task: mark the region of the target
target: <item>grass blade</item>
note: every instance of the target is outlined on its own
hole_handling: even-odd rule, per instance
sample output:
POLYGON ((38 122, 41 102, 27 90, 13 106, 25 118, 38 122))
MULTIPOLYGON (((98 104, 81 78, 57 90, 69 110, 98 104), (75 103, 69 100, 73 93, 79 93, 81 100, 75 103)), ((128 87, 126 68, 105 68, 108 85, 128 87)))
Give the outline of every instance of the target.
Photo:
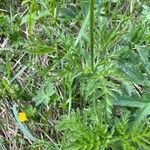
POLYGON ((32 0, 31 3, 31 4, 29 12, 28 25, 29 25, 28 30, 30 37, 32 34, 33 20, 33 11, 35 3, 35 0, 32 0))
POLYGON ((27 127, 25 127, 25 125, 19 121, 18 117, 18 113, 16 108, 17 104, 14 104, 12 110, 18 125, 21 130, 28 138, 29 139, 32 141, 35 141, 37 139, 34 137, 33 136, 27 127))
POLYGON ((81 39, 88 27, 89 21, 89 16, 90 12, 88 12, 87 16, 86 16, 84 21, 82 25, 78 35, 75 42, 75 48, 77 46, 81 39))

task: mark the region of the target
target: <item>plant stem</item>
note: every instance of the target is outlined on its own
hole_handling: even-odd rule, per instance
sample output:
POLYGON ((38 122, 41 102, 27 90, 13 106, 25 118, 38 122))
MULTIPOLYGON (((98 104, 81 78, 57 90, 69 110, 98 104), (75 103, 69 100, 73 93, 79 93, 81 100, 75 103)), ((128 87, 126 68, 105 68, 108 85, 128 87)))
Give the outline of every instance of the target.
POLYGON ((35 3, 35 0, 32 0, 31 3, 29 10, 29 14, 28 23, 28 27, 29 25, 28 30, 29 36, 33 35, 32 34, 33 26, 33 11, 35 3))
POLYGON ((94 68, 94 40, 93 35, 94 21, 94 0, 90 0, 89 9, 90 7, 90 43, 91 57, 91 69, 93 72, 94 68))
POLYGON ((55 9, 56 5, 56 0, 50 0, 50 12, 51 18, 50 19, 53 25, 54 24, 56 23, 56 16, 55 11, 56 7, 55 9))

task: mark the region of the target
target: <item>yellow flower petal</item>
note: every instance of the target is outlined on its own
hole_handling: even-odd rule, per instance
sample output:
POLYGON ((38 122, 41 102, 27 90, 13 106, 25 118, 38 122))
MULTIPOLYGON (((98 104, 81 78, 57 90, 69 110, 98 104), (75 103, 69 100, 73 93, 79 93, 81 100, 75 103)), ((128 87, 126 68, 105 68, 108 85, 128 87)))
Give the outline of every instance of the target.
POLYGON ((28 120, 25 112, 20 112, 18 115, 19 121, 22 122, 27 121, 28 120))

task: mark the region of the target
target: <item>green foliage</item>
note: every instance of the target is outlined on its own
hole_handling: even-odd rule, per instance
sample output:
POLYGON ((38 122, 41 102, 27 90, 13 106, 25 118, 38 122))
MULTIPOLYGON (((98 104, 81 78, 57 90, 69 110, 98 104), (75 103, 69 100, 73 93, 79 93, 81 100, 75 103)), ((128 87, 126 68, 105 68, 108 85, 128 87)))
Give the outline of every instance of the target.
POLYGON ((2 150, 6 150, 6 148, 4 144, 4 140, 2 136, 0 136, 0 147, 2 150))
POLYGON ((116 141, 117 145, 121 145, 123 149, 127 150, 128 149, 143 149, 148 150, 149 148, 150 141, 149 137, 150 131, 149 125, 146 124, 136 125, 136 122, 132 124, 129 124, 129 119, 127 115, 126 115, 120 120, 116 119, 116 136, 118 139, 118 141, 116 141))
POLYGON ((58 149, 57 145, 55 146, 50 142, 48 141, 38 140, 34 142, 29 148, 29 150, 31 149, 32 150, 38 150, 40 148, 44 148, 46 150, 53 150, 58 149))
POLYGON ((139 129, 139 125, 135 125, 134 123, 130 123, 129 113, 125 113, 122 117, 121 119, 117 118, 115 118, 115 125, 113 119, 110 124, 107 124, 105 118, 104 120, 103 111, 104 110, 99 107, 91 109, 89 109, 89 108, 83 111, 81 115, 78 109, 77 112, 73 112, 70 116, 65 116, 58 122, 57 127, 59 130, 64 132, 63 138, 61 142, 61 149, 72 150, 78 150, 82 149, 86 150, 97 149, 97 150, 101 149, 103 150, 107 148, 118 149, 125 149, 123 150, 132 149, 140 149, 142 148, 148 150, 149 144, 150 144, 149 140, 150 130, 148 125, 146 124, 140 125, 140 131, 139 129), (95 111, 92 110, 94 109, 95 111), (130 125, 133 124, 132 126, 130 125))
POLYGON ((24 109, 24 110, 27 115, 27 116, 32 117, 33 117, 37 114, 37 110, 36 107, 31 106, 33 105, 26 105, 24 109))
POLYGON ((38 149, 57 150, 148 150, 150 146, 150 133, 149 126, 150 104, 150 48, 149 44, 150 38, 150 16, 149 12, 150 6, 148 0, 100 0, 91 1, 87 0, 74 1, 72 0, 62 0, 58 1, 54 0, 28 0, 18 1, 7 0, 0 3, 2 13, 0 15, 0 85, 0 123, 0 132, 2 136, 0 143, 0 148, 21 149, 29 149, 38 150, 38 149), (14 102, 27 114, 28 121, 23 123, 19 123, 16 106, 14 102), (13 114, 11 111, 11 106, 13 109, 13 114))
POLYGON ((74 112, 69 116, 64 116, 64 118, 58 123, 57 128, 62 131, 64 131, 64 137, 63 137, 61 145, 62 145, 62 149, 71 150, 77 149, 76 150, 80 149, 89 150, 94 149, 96 150, 101 149, 105 149, 111 142, 112 141, 108 139, 111 139, 113 134, 113 130, 112 128, 109 132, 108 129, 108 125, 104 123, 103 125, 103 121, 101 111, 101 109, 98 110, 99 112, 92 111, 94 110, 90 109, 86 109, 88 110, 84 110, 83 115, 80 114, 79 109, 76 113, 74 112), (97 113, 98 113, 100 114, 98 115, 97 113))
POLYGON ((43 87, 36 92, 36 95, 33 99, 34 102, 35 100, 36 106, 40 104, 43 104, 48 105, 48 104, 53 102, 54 103, 53 99, 54 100, 55 100, 54 96, 56 96, 56 93, 55 88, 53 84, 48 84, 48 85, 43 87))

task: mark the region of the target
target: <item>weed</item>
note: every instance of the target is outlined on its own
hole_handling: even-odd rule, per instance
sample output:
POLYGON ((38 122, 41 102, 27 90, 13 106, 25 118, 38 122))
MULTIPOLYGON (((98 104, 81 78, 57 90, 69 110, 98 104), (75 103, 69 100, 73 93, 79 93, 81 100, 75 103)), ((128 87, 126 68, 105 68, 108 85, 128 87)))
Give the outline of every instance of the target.
POLYGON ((0 82, 0 149, 17 150, 104 150, 148 150, 150 146, 150 130, 149 126, 150 104, 150 47, 149 43, 150 39, 150 31, 149 27, 150 23, 150 5, 148 0, 134 0, 130 1, 120 0, 82 0, 78 1, 68 0, 42 0, 28 0, 18 1, 7 0, 0 3, 0 82), (20 112, 24 117, 20 120, 20 112))

